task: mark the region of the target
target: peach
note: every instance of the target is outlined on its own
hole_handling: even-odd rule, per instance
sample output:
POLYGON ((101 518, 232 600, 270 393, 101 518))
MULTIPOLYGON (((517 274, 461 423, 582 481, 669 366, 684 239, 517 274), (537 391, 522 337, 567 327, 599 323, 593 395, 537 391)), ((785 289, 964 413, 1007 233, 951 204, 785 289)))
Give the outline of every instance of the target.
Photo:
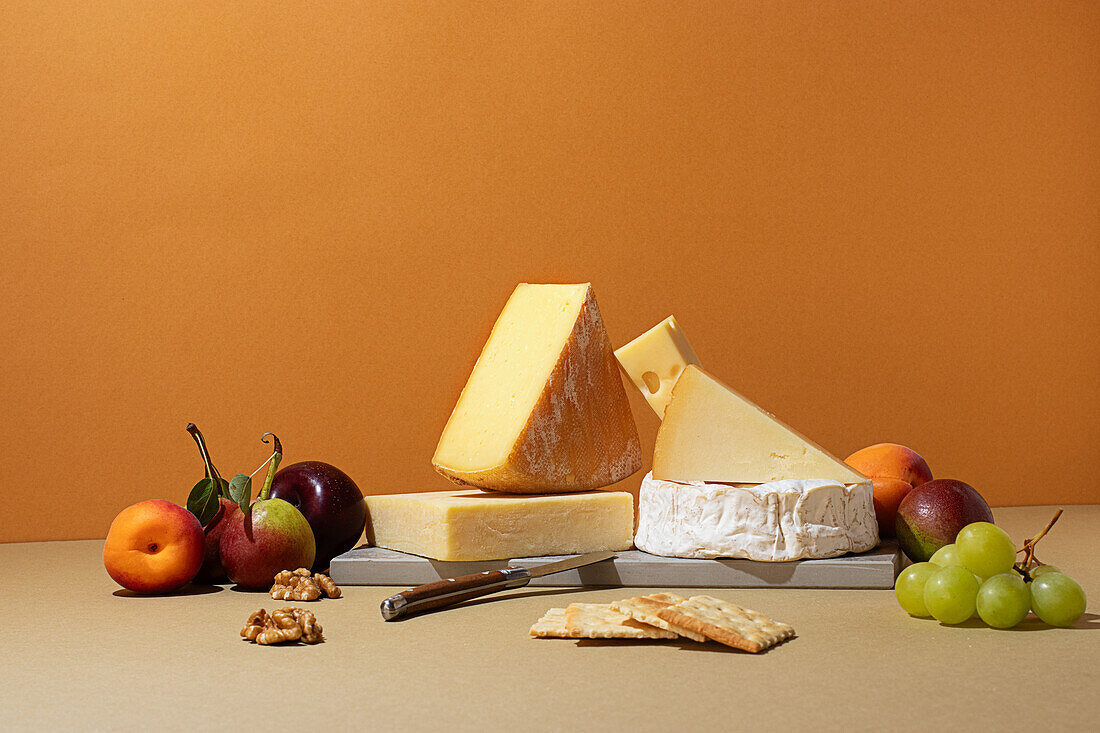
POLYGON ((932 473, 926 461, 917 453, 908 447, 891 443, 880 443, 862 449, 849 456, 845 462, 873 480, 873 501, 881 537, 891 537, 895 536, 895 521, 898 508, 905 496, 915 487, 932 480, 932 473))
POLYGON ((122 586, 134 591, 147 594, 171 592, 185 585, 193 579, 203 562, 205 551, 204 533, 197 518, 184 508, 165 500, 150 500, 131 505, 118 514, 111 524, 103 551, 104 566, 111 577, 122 586))

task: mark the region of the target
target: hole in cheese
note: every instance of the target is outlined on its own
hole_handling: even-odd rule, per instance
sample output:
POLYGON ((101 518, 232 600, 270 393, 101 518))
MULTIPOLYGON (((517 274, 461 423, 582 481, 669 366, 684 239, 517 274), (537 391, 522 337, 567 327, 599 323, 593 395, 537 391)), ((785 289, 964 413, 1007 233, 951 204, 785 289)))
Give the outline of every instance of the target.
POLYGON ((670 398, 671 387, 688 364, 699 364, 699 359, 674 318, 671 316, 617 350, 615 354, 623 370, 659 417, 663 417, 670 398))

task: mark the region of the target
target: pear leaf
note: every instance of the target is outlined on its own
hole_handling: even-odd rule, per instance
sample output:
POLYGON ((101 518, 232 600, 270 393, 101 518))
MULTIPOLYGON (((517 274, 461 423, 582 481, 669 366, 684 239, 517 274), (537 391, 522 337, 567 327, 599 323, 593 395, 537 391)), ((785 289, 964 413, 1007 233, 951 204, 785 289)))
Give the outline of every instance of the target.
POLYGON ((219 508, 218 493, 215 489, 214 482, 209 478, 203 478, 193 487, 186 502, 186 507, 199 521, 204 528, 216 515, 219 508))
POLYGON ((251 477, 245 474, 237 474, 229 481, 228 488, 228 496, 231 501, 240 507, 241 511, 247 514, 252 491, 252 482, 251 477))

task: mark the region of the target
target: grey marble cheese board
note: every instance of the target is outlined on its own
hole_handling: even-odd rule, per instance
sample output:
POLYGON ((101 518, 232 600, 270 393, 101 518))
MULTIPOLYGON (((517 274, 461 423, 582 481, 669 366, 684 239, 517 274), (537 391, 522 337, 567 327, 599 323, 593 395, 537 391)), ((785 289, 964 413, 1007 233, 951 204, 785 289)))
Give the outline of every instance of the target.
MULTIPOLYGON (((531 586, 620 586, 643 587, 754 588, 760 587, 878 589, 892 588, 897 575, 903 567, 903 558, 895 543, 890 542, 868 552, 828 559, 768 563, 741 559, 688 559, 661 557, 636 550, 618 551, 616 559, 532 580, 531 586)), ((439 561, 382 548, 361 546, 332 559, 329 575, 340 585, 414 586, 442 579, 507 567, 531 567, 569 556, 553 556, 477 562, 455 562, 439 561)))

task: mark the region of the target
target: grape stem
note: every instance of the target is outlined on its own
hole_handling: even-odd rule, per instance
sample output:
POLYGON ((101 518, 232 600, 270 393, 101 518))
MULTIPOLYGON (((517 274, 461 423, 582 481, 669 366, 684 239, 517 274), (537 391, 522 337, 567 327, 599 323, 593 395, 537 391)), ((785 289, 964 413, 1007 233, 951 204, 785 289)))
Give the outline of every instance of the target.
POLYGON ((1063 512, 1062 508, 1059 508, 1044 529, 1033 538, 1025 539, 1023 546, 1017 550, 1017 554, 1024 553, 1024 557, 1022 561, 1013 568, 1022 575, 1026 581, 1030 582, 1032 579, 1029 571, 1033 564, 1042 565, 1035 553, 1035 546, 1049 531, 1059 519, 1063 512))

